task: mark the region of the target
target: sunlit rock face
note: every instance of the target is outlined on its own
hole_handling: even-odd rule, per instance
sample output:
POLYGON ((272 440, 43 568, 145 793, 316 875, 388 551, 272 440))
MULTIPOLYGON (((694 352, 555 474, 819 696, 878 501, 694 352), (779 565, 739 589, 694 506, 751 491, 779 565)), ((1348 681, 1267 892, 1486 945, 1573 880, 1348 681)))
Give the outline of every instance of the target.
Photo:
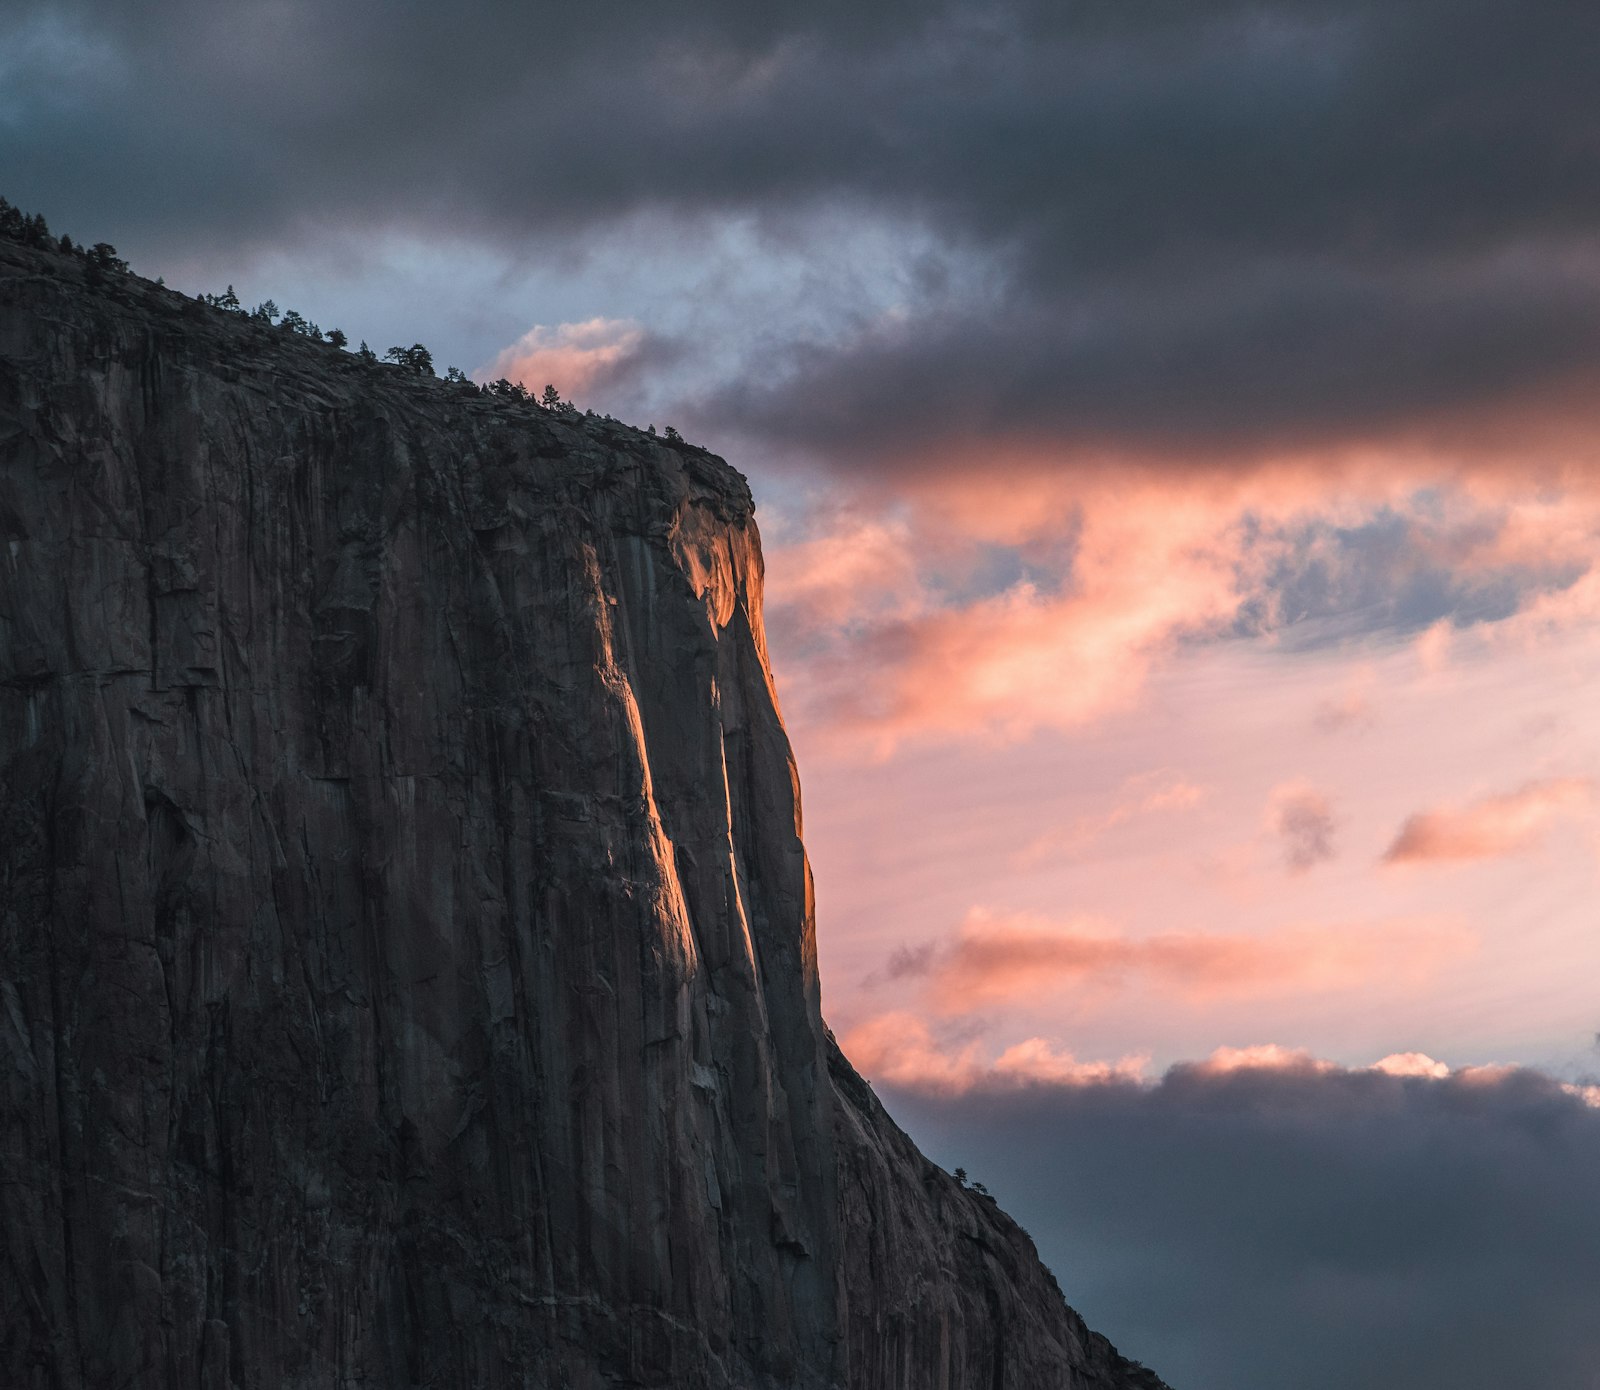
POLYGON ((756 1387, 983 1390, 1160 1385, 1082 1327, 1014 1224, 921 1157, 834 1049, 822 1022, 797 784, 764 653, 758 540, 745 482, 717 458, 607 421, 551 413, 375 364, 120 275, 86 285, 81 262, 0 245, 0 1382, 9 1387, 756 1387))

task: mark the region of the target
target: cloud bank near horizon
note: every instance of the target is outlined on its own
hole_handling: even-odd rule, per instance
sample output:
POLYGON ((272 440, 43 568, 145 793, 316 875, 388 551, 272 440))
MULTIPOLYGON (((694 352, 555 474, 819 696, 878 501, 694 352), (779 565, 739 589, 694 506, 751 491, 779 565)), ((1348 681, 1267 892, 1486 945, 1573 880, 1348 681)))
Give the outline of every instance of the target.
POLYGON ((1408 1390, 1418 1385, 1487 1390, 1510 1384, 1585 1390, 1600 1355, 1600 1333, 1588 1307, 1600 1269, 1600 1195, 1590 1177, 1600 1164, 1600 1116, 1593 1093, 1515 1068, 1451 1071, 1421 1055, 1391 1057, 1367 1070, 1337 1067, 1285 1049, 1255 1048, 1171 1069, 1154 1084, 1115 1067, 1029 1067, 1020 1055, 959 1091, 880 1083, 880 1093, 938 1160, 984 1182, 1030 1232, 1073 1303, 1123 1347, 1187 1390, 1325 1390, 1408 1390))

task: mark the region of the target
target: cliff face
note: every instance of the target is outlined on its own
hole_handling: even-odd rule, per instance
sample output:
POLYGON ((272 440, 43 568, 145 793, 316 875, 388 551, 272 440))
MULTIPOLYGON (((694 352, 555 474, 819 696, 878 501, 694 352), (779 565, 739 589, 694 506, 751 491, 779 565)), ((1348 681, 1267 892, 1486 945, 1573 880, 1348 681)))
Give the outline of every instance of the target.
POLYGON ((861 1390, 1159 1386, 1082 1327, 1014 1224, 921 1158, 834 1049, 822 1024, 797 783, 764 655, 758 538, 744 481, 716 458, 606 421, 554 415, 357 359, 117 274, 87 285, 81 262, 0 245, 0 1384, 21 1387, 857 1387, 861 1390))

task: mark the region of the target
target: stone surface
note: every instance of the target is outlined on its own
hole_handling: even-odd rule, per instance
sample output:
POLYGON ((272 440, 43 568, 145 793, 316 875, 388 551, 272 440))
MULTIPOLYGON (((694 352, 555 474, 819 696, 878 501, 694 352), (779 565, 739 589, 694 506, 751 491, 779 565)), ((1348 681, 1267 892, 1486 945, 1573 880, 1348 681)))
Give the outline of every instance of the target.
POLYGON ((0 1384, 17 1388, 650 1387, 923 1390, 1160 1387, 1082 1326, 1014 1223, 921 1157, 834 1048, 822 1020, 797 782, 764 655, 759 544, 744 479, 709 454, 604 420, 554 414, 378 365, 117 274, 87 282, 81 261, 0 244, 0 1384))

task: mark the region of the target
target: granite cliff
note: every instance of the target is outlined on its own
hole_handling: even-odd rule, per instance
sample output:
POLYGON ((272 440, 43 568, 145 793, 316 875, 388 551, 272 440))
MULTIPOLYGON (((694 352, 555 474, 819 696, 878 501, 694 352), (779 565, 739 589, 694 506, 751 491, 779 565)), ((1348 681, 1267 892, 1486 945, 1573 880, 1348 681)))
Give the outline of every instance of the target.
POLYGON ((797 781, 764 653, 759 543, 744 479, 706 452, 598 418, 542 410, 356 357, 72 257, 0 243, 0 1385, 36 1390, 94 1387, 490 1387, 923 1390, 1155 1390, 1161 1383, 1083 1326, 1012 1221, 921 1156, 839 1054, 822 1022, 797 781))

